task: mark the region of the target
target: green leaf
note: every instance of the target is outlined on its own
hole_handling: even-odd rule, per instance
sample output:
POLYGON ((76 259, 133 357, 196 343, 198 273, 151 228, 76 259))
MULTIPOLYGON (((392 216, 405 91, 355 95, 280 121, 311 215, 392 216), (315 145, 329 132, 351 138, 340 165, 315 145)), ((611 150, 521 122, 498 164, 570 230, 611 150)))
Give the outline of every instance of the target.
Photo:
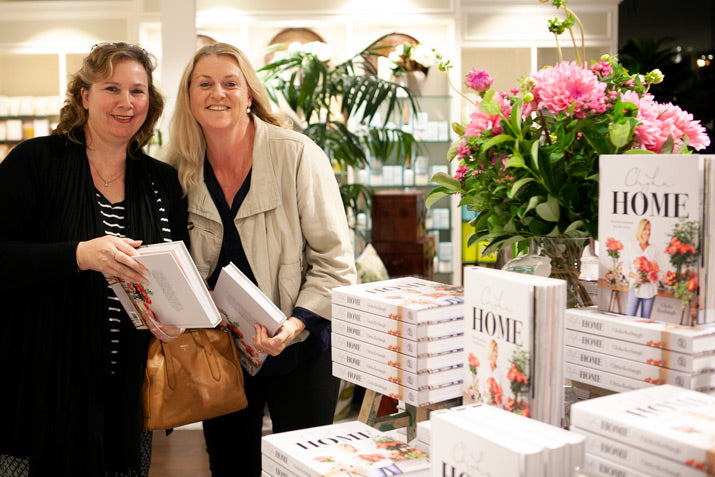
POLYGON ((544 201, 544 197, 542 196, 532 196, 529 200, 527 207, 523 212, 522 216, 525 216, 527 213, 533 209, 539 204, 544 201))
POLYGON ((512 156, 506 161, 505 167, 510 168, 508 167, 521 168, 525 168, 526 166, 524 158, 518 150, 514 150, 512 156))
POLYGON ((494 98, 494 91, 490 89, 484 96, 479 104, 479 109, 484 112, 491 115, 496 115, 500 113, 501 109, 500 105, 494 98))
POLYGON ((444 172, 436 172, 430 181, 445 187, 455 192, 459 192, 461 188, 460 182, 452 176, 444 172))
POLYGON ((629 124, 617 123, 611 123, 609 126, 609 138, 612 144, 618 148, 622 148, 626 146, 630 140, 631 132, 631 128, 629 124))
POLYGON ((450 196, 454 193, 449 189, 445 187, 438 187, 431 190, 427 195, 425 200, 426 208, 430 208, 437 202, 441 199, 445 197, 450 196))
POLYGON ((550 195, 549 195, 546 201, 539 204, 535 207, 535 211, 539 217, 548 222, 558 222, 560 215, 560 207, 558 199, 550 195))
POLYGON ((536 180, 531 177, 525 177, 516 181, 512 186, 510 190, 507 195, 509 198, 513 198, 519 191, 523 187, 527 184, 536 180))

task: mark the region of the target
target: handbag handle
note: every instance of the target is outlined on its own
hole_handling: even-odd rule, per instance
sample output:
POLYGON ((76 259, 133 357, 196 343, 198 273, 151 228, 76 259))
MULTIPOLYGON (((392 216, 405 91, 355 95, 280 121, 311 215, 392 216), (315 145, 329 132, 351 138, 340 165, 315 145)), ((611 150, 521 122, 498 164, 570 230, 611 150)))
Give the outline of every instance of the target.
MULTIPOLYGON (((211 375, 215 381, 219 381, 221 377, 220 369, 215 355, 215 351, 213 347, 209 345, 208 337, 204 329, 194 329, 187 331, 195 342, 203 351, 206 358, 211 375)), ((165 343, 160 341, 163 353, 165 357, 165 369, 167 385, 173 390, 176 384, 174 365, 174 361, 172 358, 171 347, 165 343)))

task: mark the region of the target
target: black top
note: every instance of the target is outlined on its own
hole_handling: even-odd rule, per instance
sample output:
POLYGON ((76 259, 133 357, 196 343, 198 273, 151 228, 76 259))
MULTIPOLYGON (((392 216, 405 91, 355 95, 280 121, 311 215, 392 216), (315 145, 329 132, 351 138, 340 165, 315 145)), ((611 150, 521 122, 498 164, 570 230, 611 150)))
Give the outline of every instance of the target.
MULTIPOLYGON (((136 330, 125 314, 122 323, 122 352, 125 359, 116 377, 120 385, 107 394, 108 363, 104 358, 109 341, 107 321, 107 285, 102 274, 92 271, 79 272, 76 261, 77 242, 104 235, 84 145, 73 143, 63 136, 50 136, 28 140, 15 147, 0 165, 0 291, 0 373, 5 384, 0 396, 0 454, 31 457, 31 475, 73 476, 104 475, 107 470, 122 471, 139 465, 139 436, 142 431, 141 389, 150 332, 136 330), (105 421, 105 410, 111 407, 117 418, 114 427, 105 421)), ((186 201, 173 168, 136 150, 133 159, 128 157, 125 178, 126 234, 147 244, 161 241, 157 199, 150 184, 154 182, 168 216, 172 240, 188 240, 186 201)))

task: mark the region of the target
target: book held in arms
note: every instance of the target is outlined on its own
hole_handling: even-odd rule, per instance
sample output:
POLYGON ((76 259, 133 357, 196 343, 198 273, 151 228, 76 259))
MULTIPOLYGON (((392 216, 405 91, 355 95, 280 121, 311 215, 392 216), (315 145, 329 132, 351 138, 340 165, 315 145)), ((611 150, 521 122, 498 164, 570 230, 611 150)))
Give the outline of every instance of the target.
POLYGON ((478 403, 433 411, 430 416, 430 455, 433 477, 441 477, 454 475, 485 476, 525 476, 572 477, 574 469, 583 464, 585 441, 583 436, 549 424, 512 413, 494 406, 478 403))
POLYGON ((150 271, 146 274, 147 284, 128 282, 113 276, 105 276, 131 320, 138 329, 147 329, 152 322, 156 320, 164 324, 184 328, 213 328, 221 322, 221 316, 183 241, 175 241, 148 245, 137 248, 138 255, 132 257, 150 271))
POLYGON ((255 323, 265 327, 269 336, 273 336, 278 330, 286 319, 285 314, 233 263, 230 263, 221 270, 212 297, 217 306, 224 314, 229 322, 229 327, 233 333, 242 366, 252 375, 257 374, 268 355, 264 353, 260 353, 254 348, 252 339, 255 334, 255 323))
POLYGON ((671 384, 708 393, 715 393, 715 328, 711 325, 694 327, 597 311, 596 307, 578 309, 567 309, 566 314, 566 336, 565 357, 567 378, 612 391, 621 392, 662 384, 671 384))
POLYGON ((466 362, 464 368, 463 399, 465 403, 486 403, 557 426, 562 425, 564 392, 563 355, 563 323, 566 306, 566 281, 549 278, 481 267, 465 267, 465 346, 466 362))
POLYGON ((690 326, 715 322, 715 281, 711 276, 715 266, 715 255, 711 238, 715 213, 714 157, 699 155, 679 155, 675 154, 635 155, 604 155, 600 157, 598 234, 600 249, 598 306, 600 310, 690 326))
POLYGON ((393 279, 333 289, 332 343, 333 349, 333 375, 385 395, 400 399, 411 405, 422 406, 459 397, 462 375, 461 368, 463 361, 463 288, 411 277, 393 279))
POLYGON ((387 434, 359 421, 346 421, 328 425, 268 435, 263 437, 261 446, 263 470, 279 470, 271 475, 282 475, 310 477, 349 475, 359 476, 400 475, 428 477, 430 472, 430 463, 426 454, 387 434))
POLYGON ((586 435, 586 468, 598 475, 700 476, 713 475, 715 470, 715 396, 666 384, 642 389, 609 395, 575 403, 571 407, 571 430, 586 435), (622 469, 622 474, 605 473, 609 467, 622 469), (601 462, 597 465, 589 463, 593 457, 601 462))

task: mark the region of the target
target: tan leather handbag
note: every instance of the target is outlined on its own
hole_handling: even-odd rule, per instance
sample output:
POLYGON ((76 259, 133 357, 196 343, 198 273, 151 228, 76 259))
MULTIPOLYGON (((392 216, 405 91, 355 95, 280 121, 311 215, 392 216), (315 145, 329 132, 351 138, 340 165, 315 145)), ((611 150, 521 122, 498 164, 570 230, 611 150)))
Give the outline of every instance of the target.
POLYGON ((245 408, 247 404, 243 383, 243 375, 234 341, 229 331, 222 327, 214 329, 190 329, 168 344, 152 337, 150 344, 143 388, 144 427, 148 430, 167 429, 215 417, 245 408))

